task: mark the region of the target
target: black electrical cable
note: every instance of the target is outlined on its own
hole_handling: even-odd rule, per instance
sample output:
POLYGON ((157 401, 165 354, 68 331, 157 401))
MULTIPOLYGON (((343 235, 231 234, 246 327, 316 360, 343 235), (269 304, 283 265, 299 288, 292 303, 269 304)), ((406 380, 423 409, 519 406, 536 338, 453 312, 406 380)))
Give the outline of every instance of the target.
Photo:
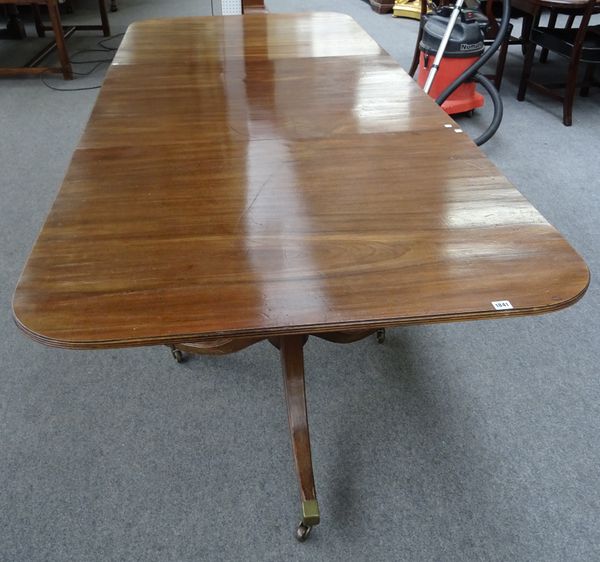
MULTIPOLYGON (((73 75, 83 77, 93 74, 98 68, 104 64, 112 63, 113 57, 77 61, 73 59, 79 55, 90 53, 112 53, 117 51, 118 47, 107 46, 105 43, 123 36, 124 32, 101 40, 96 45, 101 48, 80 49, 71 55, 71 64, 76 65, 95 64, 88 72, 73 72, 73 75)), ((65 88, 56 87, 47 82, 44 77, 45 72, 40 75, 40 81, 48 88, 54 91, 65 92, 74 92, 94 90, 100 88, 102 84, 87 87, 65 88)))
MULTIPOLYGON (((98 89, 102 86, 101 85, 89 86, 90 87, 68 88, 59 88, 54 86, 47 82, 44 78, 45 73, 41 73, 40 78, 41 82, 48 88, 55 91, 64 92, 82 91, 98 89)), ((95 64, 92 69, 86 72, 77 72, 73 71, 73 75, 83 77, 91 75, 94 72, 101 66, 108 61, 100 61, 95 64)), ((72 62, 72 64, 84 64, 89 61, 81 61, 79 62, 72 62)))
POLYGON ((115 51, 119 48, 117 47, 108 47, 104 44, 108 41, 110 41, 120 37, 124 37, 124 33, 120 33, 115 35, 114 35, 104 39, 98 42, 97 45, 108 51, 115 51))

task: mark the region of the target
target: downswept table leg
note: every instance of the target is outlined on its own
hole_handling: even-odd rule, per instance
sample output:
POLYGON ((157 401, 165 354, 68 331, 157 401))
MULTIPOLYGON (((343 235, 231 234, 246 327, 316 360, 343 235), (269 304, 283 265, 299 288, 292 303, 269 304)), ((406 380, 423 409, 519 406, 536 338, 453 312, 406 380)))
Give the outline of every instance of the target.
POLYGON ((307 538, 312 527, 320 522, 319 508, 317 503, 312 464, 305 392, 303 349, 306 338, 301 335, 280 337, 279 344, 284 379, 288 418, 295 464, 300 486, 302 505, 302 520, 298 528, 296 536, 298 540, 303 541, 307 538))

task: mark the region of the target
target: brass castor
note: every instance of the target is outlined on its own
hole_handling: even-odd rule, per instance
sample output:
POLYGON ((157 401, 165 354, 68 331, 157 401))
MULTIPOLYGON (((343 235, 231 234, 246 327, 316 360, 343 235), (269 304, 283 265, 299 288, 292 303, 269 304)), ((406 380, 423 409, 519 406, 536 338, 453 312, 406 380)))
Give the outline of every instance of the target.
POLYGON ((300 522, 300 523, 296 531, 296 538, 299 542, 303 542, 306 541, 309 536, 312 529, 312 526, 307 525, 303 522, 300 522))
POLYGON ((383 329, 378 329, 376 333, 376 337, 379 344, 381 344, 385 342, 386 335, 385 328, 381 328, 383 329))
POLYGON ((171 353, 173 357, 177 363, 183 363, 185 360, 185 358, 182 351, 178 349, 173 347, 172 349, 171 347, 171 353))

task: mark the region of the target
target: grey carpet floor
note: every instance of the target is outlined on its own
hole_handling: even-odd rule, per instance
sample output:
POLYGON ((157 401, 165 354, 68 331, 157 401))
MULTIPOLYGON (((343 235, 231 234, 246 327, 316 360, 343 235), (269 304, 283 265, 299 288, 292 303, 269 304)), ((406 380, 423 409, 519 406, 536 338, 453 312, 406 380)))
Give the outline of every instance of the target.
MULTIPOLYGON (((483 150, 588 261, 594 279, 584 300, 565 311, 538 317, 391 330, 384 346, 370 339, 347 347, 311 340, 306 347, 308 397, 315 470, 323 521, 305 545, 292 539, 299 509, 277 353, 267 343, 224 358, 199 357, 177 366, 163 347, 78 353, 42 347, 19 333, 11 321, 11 295, 30 248, 55 195, 98 91, 57 92, 47 89, 36 77, 0 80, 0 333, 0 561, 375 560, 440 561, 490 560, 523 561, 579 561, 600 560, 600 330, 598 273, 600 269, 600 158, 600 91, 576 102, 573 127, 562 127, 558 103, 532 94, 523 104, 514 100, 522 57, 516 49, 509 56, 503 93, 506 109, 502 128, 483 150)), ((332 10, 349 13, 404 66, 409 64, 417 28, 416 22, 377 15, 361 0, 270 0, 271 11, 332 10)), ((120 11, 110 16, 116 34, 132 21, 152 17, 210 13, 207 0, 120 0, 120 11)), ((0 43, 0 60, 15 61, 34 45, 0 43)), ((68 84, 48 77, 56 87, 91 86, 101 81, 102 70, 68 84)), ((99 36, 81 33, 70 39, 71 50, 96 46, 99 36)), ((73 20, 96 18, 92 3, 81 0, 73 20)), ((565 63, 553 58, 542 72, 564 73, 565 63)), ((470 131, 481 125, 480 117, 464 123, 470 131)))

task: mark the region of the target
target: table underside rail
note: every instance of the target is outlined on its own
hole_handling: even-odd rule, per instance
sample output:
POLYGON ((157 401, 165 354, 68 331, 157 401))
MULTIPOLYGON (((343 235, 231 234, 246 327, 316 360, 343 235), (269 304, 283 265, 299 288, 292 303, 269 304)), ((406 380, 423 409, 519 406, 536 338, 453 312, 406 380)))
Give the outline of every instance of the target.
MULTIPOLYGON (((224 355, 237 352, 266 339, 279 350, 280 348, 279 342, 283 338, 279 337, 250 337, 248 338, 220 338, 203 342, 185 343, 180 343, 168 346, 171 350, 174 358, 179 362, 183 362, 186 359, 184 353, 206 355, 224 355)), ((335 343, 352 343, 368 337, 375 333, 379 343, 383 343, 385 339, 385 328, 375 329, 321 333, 310 335, 335 343)), ((306 340, 309 336, 304 334, 302 337, 306 340)))

